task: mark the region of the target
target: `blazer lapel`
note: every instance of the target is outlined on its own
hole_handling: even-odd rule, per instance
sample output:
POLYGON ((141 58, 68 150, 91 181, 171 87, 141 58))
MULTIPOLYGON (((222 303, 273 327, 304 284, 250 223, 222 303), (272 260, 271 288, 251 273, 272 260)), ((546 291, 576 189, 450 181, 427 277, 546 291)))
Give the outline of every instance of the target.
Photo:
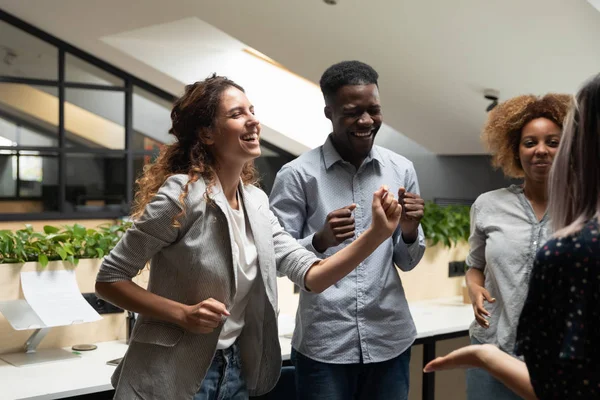
MULTIPOLYGON (((230 246, 233 250, 234 244, 234 238, 227 208, 228 207, 227 200, 219 183, 213 186, 211 192, 209 196, 222 212, 227 222, 228 231, 229 235, 230 246)), ((235 296, 235 293, 237 289, 238 272, 235 263, 229 266, 233 270, 234 282, 232 297, 232 301, 235 296)))
POLYGON ((249 221, 258 255, 258 265, 265 287, 269 300, 272 304, 276 304, 274 284, 270 272, 273 268, 271 255, 273 251, 272 244, 272 229, 267 218, 264 217, 265 210, 262 210, 263 205, 256 201, 246 189, 240 183, 240 191, 243 197, 243 202, 248 220, 249 221))

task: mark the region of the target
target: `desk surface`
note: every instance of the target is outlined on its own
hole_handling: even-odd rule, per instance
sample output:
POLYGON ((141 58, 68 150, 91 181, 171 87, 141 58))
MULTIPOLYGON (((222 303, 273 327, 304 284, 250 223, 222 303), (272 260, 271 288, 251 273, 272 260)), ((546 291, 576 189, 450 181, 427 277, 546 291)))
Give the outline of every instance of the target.
POLYGON ((472 304, 464 304, 462 296, 430 300, 410 303, 409 306, 417 331, 417 339, 427 338, 439 335, 454 333, 468 330, 471 323, 474 319, 472 304))
MULTIPOLYGON (((39 364, 17 368, 0 360, 0 385, 3 399, 14 399, 47 400, 111 390, 110 379, 115 367, 106 365, 107 361, 124 356, 127 346, 123 341, 97 343, 99 349, 89 352, 81 352, 81 358, 63 361, 39 364)), ((410 303, 410 308, 418 333, 416 338, 420 339, 467 330, 473 318, 472 306, 463 304, 461 297, 455 297, 410 303)), ((285 326, 281 326, 280 333, 285 336, 280 337, 283 358, 288 360, 291 347, 291 341, 288 336, 293 327, 288 316, 285 326)))
POLYGON ((115 367, 106 365, 107 361, 122 357, 127 349, 125 341, 97 342, 98 349, 86 352, 81 352, 81 358, 32 365, 21 367, 15 367, 0 360, 0 387, 2 391, 0 395, 3 399, 29 399, 41 400, 54 399, 112 390, 110 379, 115 367))

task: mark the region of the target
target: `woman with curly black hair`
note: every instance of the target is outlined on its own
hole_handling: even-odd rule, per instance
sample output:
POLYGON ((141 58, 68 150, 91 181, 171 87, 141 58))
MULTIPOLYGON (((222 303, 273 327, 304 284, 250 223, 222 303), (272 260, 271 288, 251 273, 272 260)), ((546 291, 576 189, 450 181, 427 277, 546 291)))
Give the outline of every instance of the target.
MULTIPOLYGON (((470 252, 466 261, 469 268, 466 278, 475 318, 470 330, 471 343, 476 344, 494 344, 508 354, 514 354, 516 327, 527 294, 529 277, 536 251, 548 239, 550 232, 549 219, 546 213, 548 202, 547 188, 549 172, 560 142, 563 122, 571 103, 571 97, 567 95, 549 94, 541 98, 531 95, 518 96, 501 104, 491 112, 484 128, 482 137, 492 154, 494 166, 502 168, 505 174, 512 178, 523 178, 523 183, 482 194, 475 202, 471 210, 470 252)), ((467 396, 469 400, 491 399, 496 400, 520 398, 482 369, 467 370, 467 396)))
POLYGON ((524 362, 508 355, 492 345, 468 346, 452 352, 429 363, 425 368, 426 372, 448 369, 476 367, 484 369, 527 400, 574 399, 600 399, 600 348, 597 343, 600 335, 600 162, 600 73, 588 81, 577 94, 576 103, 566 120, 561 144, 549 178, 549 214, 552 218, 553 236, 536 255, 526 300, 518 322, 516 352, 524 356, 524 362))

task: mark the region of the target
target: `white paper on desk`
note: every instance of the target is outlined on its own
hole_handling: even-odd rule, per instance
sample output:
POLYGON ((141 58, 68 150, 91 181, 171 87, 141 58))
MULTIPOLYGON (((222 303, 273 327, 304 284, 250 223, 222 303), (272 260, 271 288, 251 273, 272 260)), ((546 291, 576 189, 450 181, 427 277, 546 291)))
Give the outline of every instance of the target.
POLYGON ((26 300, 20 299, 21 300, 5 301, 0 302, 0 311, 15 330, 35 329, 45 327, 44 323, 33 310, 26 300))
POLYGON ((76 281, 74 270, 46 270, 39 272, 21 272, 21 283, 25 299, 39 318, 47 327, 60 326, 96 321, 102 318, 82 296, 76 281))

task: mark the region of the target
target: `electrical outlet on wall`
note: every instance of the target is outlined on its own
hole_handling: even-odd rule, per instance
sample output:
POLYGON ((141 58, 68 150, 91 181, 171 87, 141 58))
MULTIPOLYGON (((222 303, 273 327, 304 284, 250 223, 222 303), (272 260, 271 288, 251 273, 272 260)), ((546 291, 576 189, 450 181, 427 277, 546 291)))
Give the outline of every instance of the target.
POLYGON ((447 276, 451 277, 464 276, 466 272, 466 265, 465 261, 451 261, 453 262, 449 262, 449 275, 447 276))

